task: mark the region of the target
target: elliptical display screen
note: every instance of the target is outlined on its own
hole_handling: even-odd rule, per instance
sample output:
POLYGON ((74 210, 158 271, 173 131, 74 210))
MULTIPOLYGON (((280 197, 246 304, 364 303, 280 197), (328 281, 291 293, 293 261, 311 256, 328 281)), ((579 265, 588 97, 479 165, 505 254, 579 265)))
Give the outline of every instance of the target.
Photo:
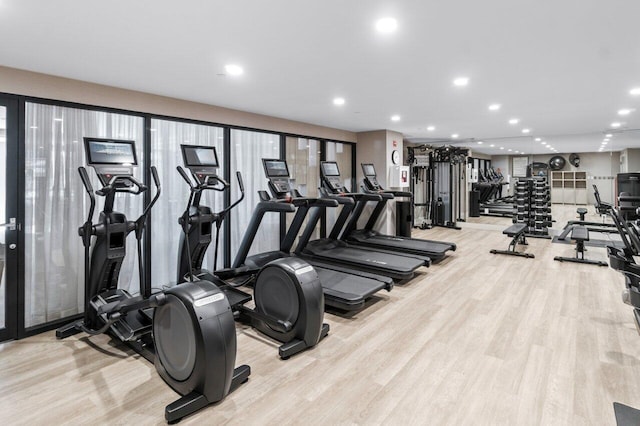
POLYGON ((197 146, 181 145, 185 167, 219 167, 219 164, 216 150, 214 146, 209 147, 197 146))
POLYGON ((271 178, 272 177, 288 177, 289 173, 287 165, 285 161, 281 160, 263 159, 263 163, 267 177, 271 178))
POLYGON ((328 177, 331 176, 340 176, 340 174, 338 166, 336 162, 323 162, 321 163, 322 171, 323 175, 328 177))
POLYGON ((375 176, 376 174, 373 164, 362 164, 363 172, 365 176, 375 176))
POLYGON ((87 160, 89 165, 137 165, 137 158, 135 148, 135 141, 130 141, 89 138, 84 138, 87 155, 87 160))

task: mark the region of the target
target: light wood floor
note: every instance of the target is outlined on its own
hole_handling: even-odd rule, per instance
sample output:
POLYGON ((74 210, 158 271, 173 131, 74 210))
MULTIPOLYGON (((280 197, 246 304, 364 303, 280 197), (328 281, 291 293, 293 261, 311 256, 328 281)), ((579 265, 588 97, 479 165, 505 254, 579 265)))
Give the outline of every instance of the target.
MULTIPOLYGON (((286 361, 278 360, 276 344, 239 325, 237 362, 252 365, 251 379, 223 401, 183 420, 183 424, 305 424, 318 425, 347 424, 398 424, 615 425, 613 401, 640 407, 640 338, 634 329, 631 308, 621 302, 622 276, 609 268, 553 262, 553 255, 572 256, 572 247, 534 238, 526 249, 537 257, 530 259, 488 254, 491 248, 506 248, 508 241, 496 223, 481 230, 476 223, 459 230, 438 229, 414 232, 416 236, 457 242, 458 250, 448 260, 424 270, 421 275, 388 293, 383 293, 366 309, 348 318, 329 314, 324 317, 331 327, 330 335, 314 349, 286 361)), ((178 397, 162 382, 152 365, 111 345, 105 337, 56 340, 52 332, 0 346, 0 424, 163 424, 164 406, 178 397)), ((588 257, 606 260, 605 249, 589 248, 588 257)), ((572 218, 571 209, 561 214, 572 218)))

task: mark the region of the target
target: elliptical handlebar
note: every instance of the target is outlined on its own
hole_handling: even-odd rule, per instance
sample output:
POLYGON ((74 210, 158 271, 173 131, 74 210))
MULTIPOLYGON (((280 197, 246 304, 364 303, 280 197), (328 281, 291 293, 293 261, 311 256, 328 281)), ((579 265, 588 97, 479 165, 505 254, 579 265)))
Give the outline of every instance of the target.
POLYGON ((96 192, 96 194, 101 196, 105 196, 112 192, 127 192, 136 195, 140 194, 146 191, 148 188, 146 185, 136 179, 132 176, 114 175, 104 187, 96 192), (114 185, 119 181, 123 181, 132 183, 134 185, 131 187, 118 187, 114 185))
MULTIPOLYGON (((151 202, 147 206, 141 216, 141 218, 145 218, 142 220, 146 220, 146 217, 153 206, 157 201, 161 193, 161 183, 155 166, 151 166, 151 172, 154 182, 156 189, 156 193, 154 197, 151 202)), ((144 190, 147 189, 146 185, 144 190)), ((139 218, 137 222, 141 220, 139 218)))
POLYGON ((181 166, 177 166, 176 169, 182 177, 192 190, 196 187, 192 184, 192 182, 190 178, 186 172, 181 166))
MULTIPOLYGON (((90 200, 90 207, 88 215, 87 220, 81 229, 87 227, 87 222, 91 226, 96 203, 93 188, 92 186, 86 170, 84 167, 80 166, 78 169, 79 174, 86 191, 89 196, 90 200)), ((87 229, 84 229, 85 234, 86 233, 87 229)))
POLYGON ((237 171, 237 177, 239 188, 242 194, 243 194, 244 196, 245 190, 241 173, 240 171, 237 171))
POLYGON ((220 214, 225 214, 237 205, 244 199, 245 195, 245 191, 241 172, 237 170, 236 175, 237 179, 239 188, 241 193, 240 197, 233 203, 230 206, 223 210, 224 211, 220 214))

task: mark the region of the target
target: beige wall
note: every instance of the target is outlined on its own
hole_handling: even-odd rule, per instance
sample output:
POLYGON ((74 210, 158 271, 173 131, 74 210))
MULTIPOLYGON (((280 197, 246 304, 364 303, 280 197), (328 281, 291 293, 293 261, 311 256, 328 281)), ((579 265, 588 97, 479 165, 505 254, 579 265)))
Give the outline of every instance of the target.
POLYGON ((155 95, 74 80, 0 66, 0 92, 56 100, 86 104, 96 106, 114 108, 144 113, 148 113, 258 129, 347 142, 357 142, 356 134, 353 132, 273 117, 155 95))
MULTIPOLYGON (((383 188, 388 189, 387 179, 389 172, 389 167, 392 166, 391 156, 392 150, 398 150, 401 156, 399 165, 404 165, 403 154, 403 134, 388 130, 376 130, 378 131, 362 132, 357 134, 358 144, 357 155, 356 160, 358 189, 363 179, 363 175, 360 163, 373 163, 376 169, 378 181, 383 188)), ((385 234, 391 235, 395 234, 395 202, 391 199, 387 204, 387 208, 378 222, 377 230, 385 234)), ((364 226, 373 206, 368 205, 359 222, 360 227, 364 226)))
POLYGON ((362 132, 357 134, 358 147, 356 155, 356 176, 358 189, 363 179, 363 175, 360 164, 363 163, 373 163, 378 174, 378 180, 383 187, 386 187, 386 173, 387 165, 386 160, 387 130, 375 130, 377 131, 362 132))

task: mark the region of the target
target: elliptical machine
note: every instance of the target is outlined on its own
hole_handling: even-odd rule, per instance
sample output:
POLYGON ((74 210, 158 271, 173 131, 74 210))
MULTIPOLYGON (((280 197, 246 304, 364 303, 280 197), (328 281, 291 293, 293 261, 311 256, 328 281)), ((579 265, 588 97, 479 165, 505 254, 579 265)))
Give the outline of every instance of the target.
POLYGON ((283 343, 279 348, 279 356, 284 359, 315 345, 328 334, 329 325, 323 323, 324 307, 324 295, 316 270, 309 264, 298 258, 283 258, 272 261, 260 268, 254 269, 243 267, 217 270, 215 260, 213 273, 202 268, 204 255, 211 242, 214 225, 216 230, 215 253, 217 258, 220 229, 229 212, 244 199, 244 188, 241 173, 237 171, 237 181, 242 196, 232 204, 219 212, 213 213, 209 207, 200 204, 202 192, 208 190, 223 192, 230 189, 230 184, 216 174, 219 164, 215 147, 186 145, 181 146, 185 166, 191 173, 191 179, 183 168, 178 165, 177 170, 190 188, 190 196, 185 211, 179 220, 183 231, 181 236, 178 263, 178 283, 203 279, 213 282, 225 293, 238 320, 248 324, 270 337, 283 343), (244 306, 252 297, 224 280, 237 277, 245 278, 239 285, 252 283, 254 290, 255 310, 244 306))
POLYGON ((92 185, 84 167, 79 167, 79 173, 90 200, 90 207, 87 221, 78 229, 85 248, 85 310, 83 319, 64 326, 56 331, 56 337, 61 339, 83 331, 91 335, 106 333, 116 337, 154 364, 162 379, 182 397, 165 408, 165 418, 170 424, 212 403, 220 401, 233 389, 248 380, 251 367, 244 365, 234 369, 236 350, 236 338, 233 315, 225 295, 212 283, 204 281, 190 283, 151 295, 151 288, 145 284, 141 255, 141 242, 148 214, 160 195, 161 187, 155 166, 150 167, 157 193, 137 221, 129 221, 124 214, 113 210, 116 193, 142 194, 149 188, 133 177, 133 169, 137 162, 134 142, 108 139, 84 138, 88 165, 93 167, 103 187, 94 193, 106 199, 97 223, 92 223, 96 202, 92 185), (126 254, 126 238, 133 231, 137 239, 141 294, 133 296, 118 286, 120 269, 126 254), (90 251, 92 236, 96 240, 90 251))

